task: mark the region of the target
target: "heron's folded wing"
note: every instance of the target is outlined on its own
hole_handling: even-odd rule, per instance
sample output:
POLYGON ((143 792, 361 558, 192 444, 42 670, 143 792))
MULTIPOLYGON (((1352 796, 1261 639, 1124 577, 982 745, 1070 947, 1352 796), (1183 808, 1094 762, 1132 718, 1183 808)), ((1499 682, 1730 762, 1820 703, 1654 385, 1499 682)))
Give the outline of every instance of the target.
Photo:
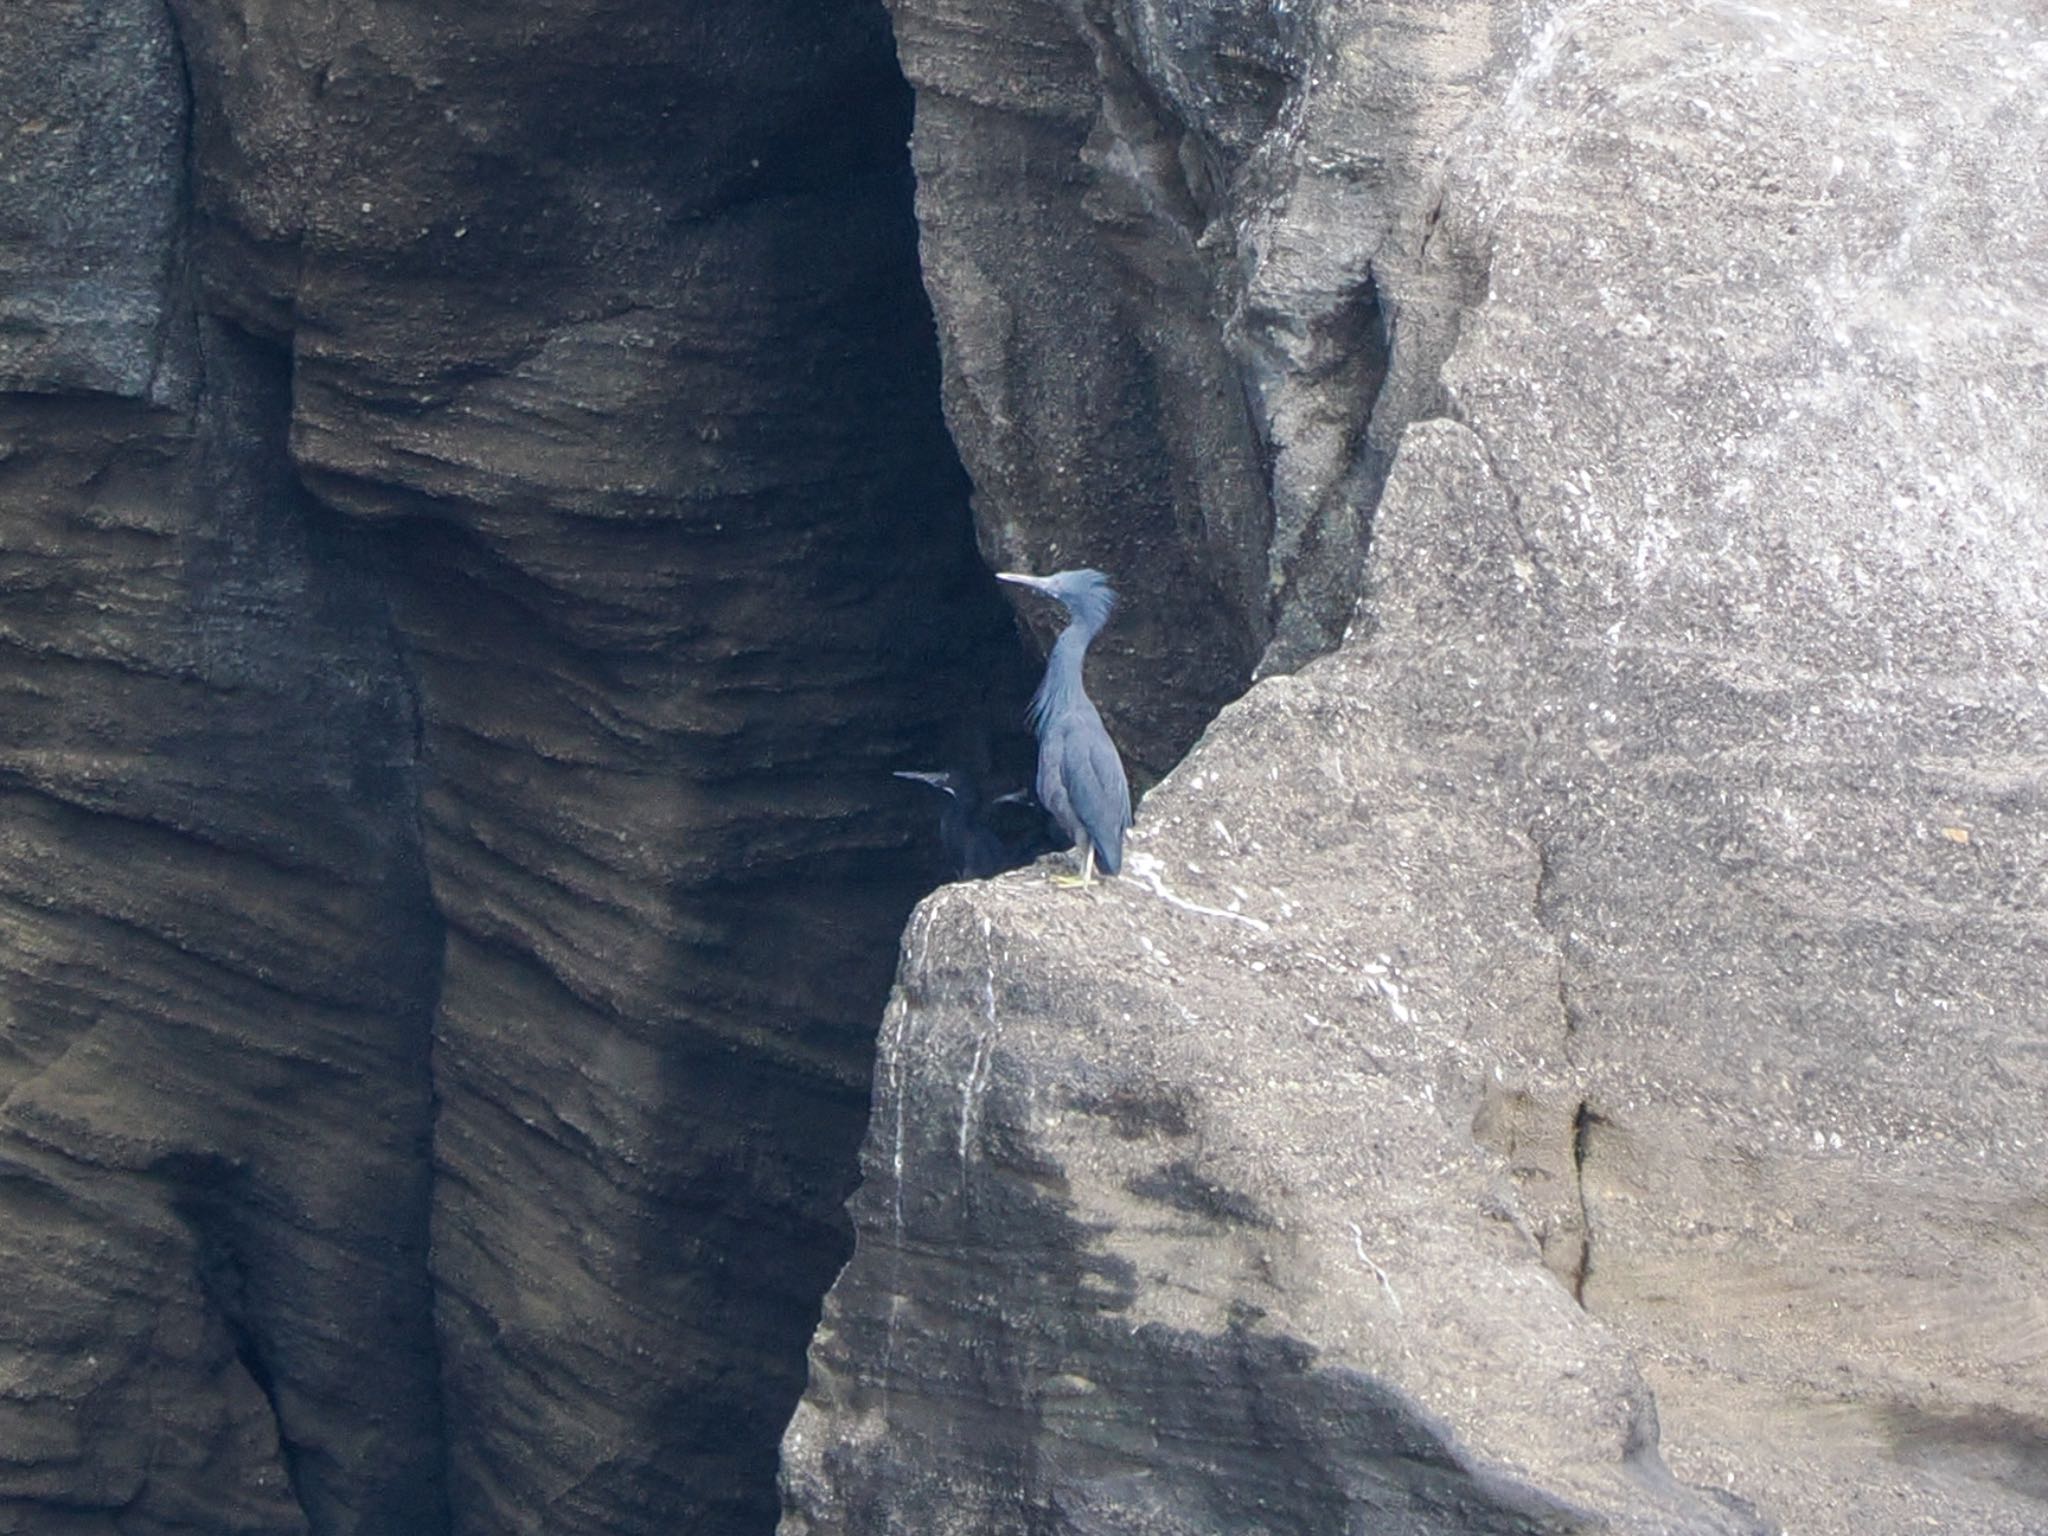
POLYGON ((1125 773, 1115 747, 1105 732, 1090 731, 1078 751, 1070 752, 1065 763, 1065 786, 1073 809, 1112 873, 1119 860, 1122 833, 1131 823, 1129 791, 1125 773))

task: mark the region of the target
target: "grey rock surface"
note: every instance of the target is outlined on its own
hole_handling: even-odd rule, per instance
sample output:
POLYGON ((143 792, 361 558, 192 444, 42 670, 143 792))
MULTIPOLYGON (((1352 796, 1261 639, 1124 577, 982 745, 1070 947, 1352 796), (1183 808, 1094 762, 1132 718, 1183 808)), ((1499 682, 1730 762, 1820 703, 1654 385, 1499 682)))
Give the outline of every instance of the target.
POLYGON ((188 139, 181 58, 171 20, 159 0, 38 0, 0 15, 0 101, 7 105, 0 131, 0 389, 37 394, 96 393, 135 398, 147 392, 173 314, 170 288, 184 188, 182 169, 188 139))
MULTIPOLYGON (((1376 53, 1346 7, 1272 7, 1317 43, 1271 118, 1366 145, 1427 61, 1464 94, 1390 177, 1392 214, 1296 228, 1320 252, 1365 239, 1394 341, 1374 421, 1397 426, 1359 607, 1337 654, 1254 688, 1141 805, 1129 880, 1077 897, 1022 875, 933 897, 912 921, 882 1042, 853 1260, 834 1288, 784 1455, 785 1536, 896 1530, 2037 1532, 2048 1526, 2044 1014, 2048 646, 2044 646, 2048 272, 2048 35, 2027 7, 1754 6, 1703 0, 1658 11, 1596 3, 1384 13, 1376 53), (1402 293, 1435 293, 1416 372, 1403 376, 1402 293)), ((896 16, 938 154, 971 162, 1055 111, 1081 126, 1053 230, 1109 262, 1122 230, 1068 218, 1145 145, 1095 78, 1154 77, 1224 9, 1012 6, 984 30, 953 7, 902 0, 896 16)), ((984 346, 979 316, 928 258, 953 373, 984 346)), ((1005 499, 1035 500, 1033 484, 978 481, 986 538, 1011 539, 1005 499)), ((1092 449, 1042 424, 1033 461, 1086 463, 1092 449)), ((951 417, 978 477, 995 460, 954 398, 951 417)), ((1244 168, 1225 208, 1272 208, 1272 190, 1244 168)), ((1095 684, 1113 718, 1134 681, 1105 666, 1095 684)), ((1274 324, 1308 333, 1319 309, 1296 295, 1274 324)), ((1312 502, 1359 468, 1304 471, 1312 502)), ((1314 398, 1309 364, 1271 397, 1314 398)), ((1060 376, 1060 347, 1010 369, 1060 376)))
POLYGON ((1466 116, 1495 56, 1489 5, 1113 4, 1026 0, 970 5, 891 0, 900 56, 920 95, 914 148, 924 273, 940 321, 948 421, 975 482, 977 524, 992 564, 1044 570, 1092 563, 1113 572, 1132 601, 1096 661, 1118 737, 1143 771, 1167 768, 1258 669, 1292 668, 1338 640, 1356 597, 1370 514, 1402 423, 1441 406, 1435 373, 1478 265, 1431 242, 1442 137, 1466 116))

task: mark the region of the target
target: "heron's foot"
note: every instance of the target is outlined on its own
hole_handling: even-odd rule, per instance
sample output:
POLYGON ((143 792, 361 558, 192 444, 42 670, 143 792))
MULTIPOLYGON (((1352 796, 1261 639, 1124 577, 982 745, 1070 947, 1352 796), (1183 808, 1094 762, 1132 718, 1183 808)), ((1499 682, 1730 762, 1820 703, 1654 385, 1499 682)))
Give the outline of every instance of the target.
POLYGON ((1056 887, 1067 888, 1089 888, 1099 883, 1090 876, 1076 873, 1055 873, 1048 876, 1049 882, 1056 887))
POLYGON ((1053 874, 1050 878, 1055 885, 1066 887, 1088 887, 1094 884, 1095 852, 1092 842, 1086 845, 1084 857, 1079 861, 1079 873, 1070 875, 1053 874))

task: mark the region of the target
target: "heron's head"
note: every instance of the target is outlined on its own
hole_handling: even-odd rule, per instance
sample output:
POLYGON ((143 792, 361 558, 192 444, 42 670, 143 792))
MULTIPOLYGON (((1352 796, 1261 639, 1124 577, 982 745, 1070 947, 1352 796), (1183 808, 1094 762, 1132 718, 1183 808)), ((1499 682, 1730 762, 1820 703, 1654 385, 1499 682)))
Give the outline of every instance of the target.
POLYGON ((1091 629, 1099 629, 1107 620, 1116 603, 1116 596, 1104 572, 1092 569, 1079 569, 1060 572, 1044 577, 1012 572, 999 572, 996 579, 1030 588, 1060 601, 1076 621, 1088 624, 1091 629))

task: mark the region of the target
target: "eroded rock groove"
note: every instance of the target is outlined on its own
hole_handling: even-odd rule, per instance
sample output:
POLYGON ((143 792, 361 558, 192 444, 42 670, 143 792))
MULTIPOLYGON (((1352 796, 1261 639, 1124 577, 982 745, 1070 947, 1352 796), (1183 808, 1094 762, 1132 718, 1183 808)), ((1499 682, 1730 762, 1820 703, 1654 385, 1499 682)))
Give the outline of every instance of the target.
POLYGON ((903 916, 932 879, 925 812, 888 770, 992 758, 1012 766, 1029 662, 973 544, 963 476, 943 425, 904 154, 910 104, 880 8, 757 7, 737 22, 572 2, 415 33, 400 10, 136 1, 8 17, 0 85, 39 193, 4 205, 4 523, 8 826, 0 867, 8 1033, 0 1085, 10 1222, 0 1242, 15 1360, 67 1380, 33 1397, 0 1465, 0 1508, 25 1520, 102 1508, 149 1532, 759 1531, 773 1522, 773 1457, 826 1282, 841 1261, 874 1033, 903 916))

